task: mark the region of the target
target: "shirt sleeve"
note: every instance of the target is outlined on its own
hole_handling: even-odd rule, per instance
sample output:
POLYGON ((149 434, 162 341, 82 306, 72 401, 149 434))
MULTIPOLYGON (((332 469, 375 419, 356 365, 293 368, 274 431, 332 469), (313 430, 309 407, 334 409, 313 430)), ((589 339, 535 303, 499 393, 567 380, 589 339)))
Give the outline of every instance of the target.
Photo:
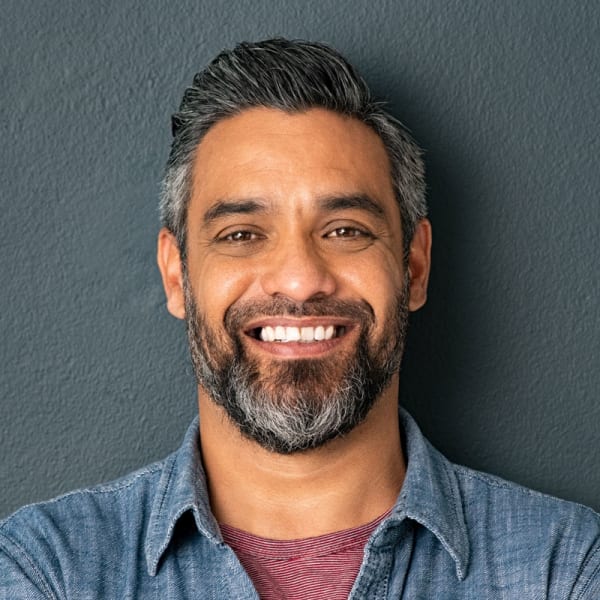
POLYGON ((49 588, 43 575, 25 553, 16 547, 9 550, 8 546, 16 546, 1 535, 0 537, 0 600, 57 600, 57 596, 49 588))
POLYGON ((578 581, 579 584, 572 595, 573 600, 598 600, 600 597, 600 540, 596 545, 595 550, 591 553, 590 558, 583 567, 581 575, 578 581))

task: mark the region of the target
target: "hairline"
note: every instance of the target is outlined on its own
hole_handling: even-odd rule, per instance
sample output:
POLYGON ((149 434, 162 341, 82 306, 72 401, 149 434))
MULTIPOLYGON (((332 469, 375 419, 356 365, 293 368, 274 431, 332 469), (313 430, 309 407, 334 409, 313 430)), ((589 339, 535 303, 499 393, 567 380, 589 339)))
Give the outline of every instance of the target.
POLYGON ((186 252, 187 223, 189 204, 193 194, 194 170, 198 149, 205 136, 215 124, 253 108, 279 109, 292 115, 319 108, 360 121, 370 128, 380 138, 389 161, 389 173, 395 198, 399 206, 404 253, 406 258, 416 225, 427 213, 422 152, 404 125, 387 111, 384 103, 374 99, 367 84, 355 68, 337 50, 323 43, 275 38, 252 43, 243 42, 232 49, 223 51, 195 76, 192 85, 186 89, 178 110, 172 117, 173 140, 163 182, 160 205, 161 221, 176 237, 182 253, 186 252))

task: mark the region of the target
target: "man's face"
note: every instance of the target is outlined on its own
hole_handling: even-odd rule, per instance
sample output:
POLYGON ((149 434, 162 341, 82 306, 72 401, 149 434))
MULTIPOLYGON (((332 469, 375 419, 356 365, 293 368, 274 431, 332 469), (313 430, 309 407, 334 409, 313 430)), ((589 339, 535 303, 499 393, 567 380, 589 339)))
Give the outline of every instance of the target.
POLYGON ((320 109, 291 114, 273 109, 250 109, 215 125, 200 143, 194 165, 192 192, 187 218, 187 256, 181 292, 168 302, 173 313, 180 317, 183 297, 193 362, 202 391, 222 406, 245 434, 275 452, 292 452, 314 447, 349 431, 364 419, 374 402, 396 376, 402 352, 407 310, 423 303, 403 265, 400 215, 393 191, 387 154, 378 136, 358 120, 320 109))

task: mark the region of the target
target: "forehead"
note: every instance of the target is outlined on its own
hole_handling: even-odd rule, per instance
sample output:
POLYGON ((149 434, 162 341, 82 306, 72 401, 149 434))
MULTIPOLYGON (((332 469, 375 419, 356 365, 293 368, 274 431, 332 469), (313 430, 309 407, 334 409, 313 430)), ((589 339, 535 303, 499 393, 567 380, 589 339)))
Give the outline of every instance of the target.
POLYGON ((277 109, 263 108, 252 108, 218 122, 206 134, 198 147, 194 161, 192 204, 199 204, 200 209, 208 209, 214 202, 228 198, 259 198, 274 202, 291 202, 298 199, 307 200, 332 194, 365 194, 385 204, 395 204, 388 156, 380 138, 372 129, 357 119, 323 109, 312 109, 297 113, 288 113, 277 109))

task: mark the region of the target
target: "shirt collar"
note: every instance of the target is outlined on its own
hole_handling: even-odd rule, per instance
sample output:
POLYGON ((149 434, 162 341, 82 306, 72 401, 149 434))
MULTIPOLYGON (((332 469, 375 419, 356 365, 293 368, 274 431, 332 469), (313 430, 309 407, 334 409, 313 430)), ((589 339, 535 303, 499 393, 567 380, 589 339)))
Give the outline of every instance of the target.
MULTIPOLYGON (((466 575, 469 557, 469 545, 459 486, 452 464, 429 444, 410 415, 405 410, 399 409, 408 463, 406 475, 400 495, 390 515, 379 528, 394 520, 413 519, 431 531, 437 538, 455 562, 457 577, 462 580, 466 575)), ((190 426, 178 451, 166 459, 152 507, 145 542, 145 552, 148 571, 151 576, 156 574, 160 558, 168 546, 179 518, 188 511, 192 512, 198 531, 213 543, 222 543, 222 537, 217 523, 210 509, 206 478, 200 454, 198 417, 190 426)))
POLYGON ((197 416, 188 429, 181 446, 177 451, 166 459, 152 507, 145 542, 145 552, 148 571, 152 577, 156 574, 161 557, 170 543, 176 524, 182 515, 191 511, 199 532, 214 543, 222 543, 222 538, 218 525, 210 509, 206 478, 200 454, 199 433, 199 420, 197 416))
POLYGON ((401 492, 388 522, 408 518, 420 523, 434 534, 454 561, 458 579, 463 580, 467 573, 470 549, 459 484, 453 465, 426 440, 415 421, 405 410, 400 408, 400 417, 407 457, 407 469, 401 492))

